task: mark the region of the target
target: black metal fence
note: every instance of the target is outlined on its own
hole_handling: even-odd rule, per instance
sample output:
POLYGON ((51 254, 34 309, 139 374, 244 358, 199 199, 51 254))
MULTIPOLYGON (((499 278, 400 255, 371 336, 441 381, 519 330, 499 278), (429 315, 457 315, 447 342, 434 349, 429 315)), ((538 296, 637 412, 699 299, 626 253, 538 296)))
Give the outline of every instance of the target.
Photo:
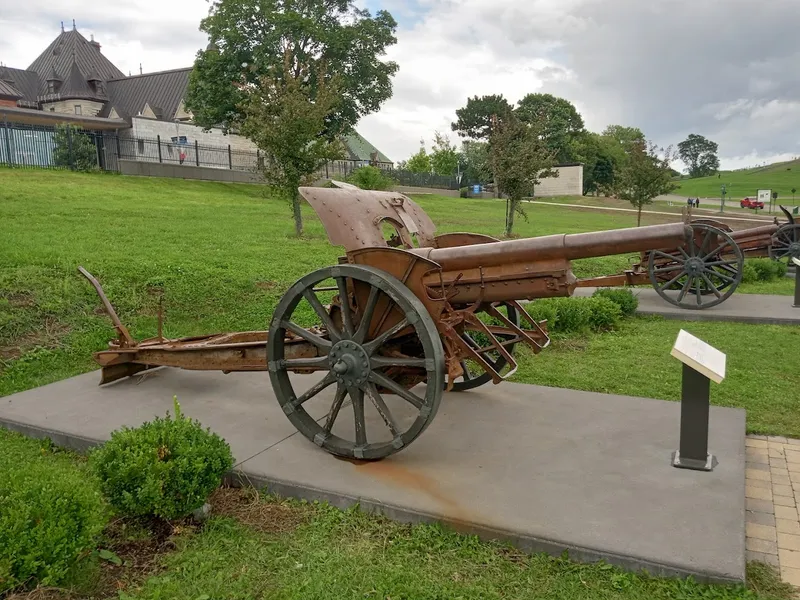
MULTIPOLYGON (((96 169, 119 171, 119 159, 254 172, 264 167, 264 157, 259 151, 239 150, 230 146, 213 146, 190 142, 184 136, 151 139, 137 138, 129 135, 72 129, 59 131, 51 127, 30 126, 3 122, 0 126, 0 165, 18 168, 42 168, 83 170, 96 169)), ((400 185, 434 188, 456 189, 467 184, 458 178, 416 173, 395 169, 386 163, 378 165, 385 174, 391 177, 400 185)), ((368 164, 368 161, 336 160, 327 162, 318 172, 319 177, 347 179, 355 169, 368 164)))

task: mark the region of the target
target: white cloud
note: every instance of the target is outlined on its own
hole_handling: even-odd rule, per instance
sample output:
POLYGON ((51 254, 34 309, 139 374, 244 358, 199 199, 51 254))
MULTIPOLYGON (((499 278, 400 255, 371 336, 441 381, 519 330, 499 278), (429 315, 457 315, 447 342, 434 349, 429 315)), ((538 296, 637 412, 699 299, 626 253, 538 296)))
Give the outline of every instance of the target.
MULTIPOLYGON (((612 123, 637 126, 660 145, 674 145, 690 133, 704 134, 719 143, 723 167, 761 162, 772 158, 800 154, 800 70, 800 48, 789 15, 797 14, 797 0, 703 0, 663 0, 659 3, 633 0, 357 0, 360 6, 388 9, 399 20, 398 41, 387 56, 401 65, 394 83, 394 97, 377 113, 363 119, 358 130, 396 161, 416 152, 421 137, 429 143, 436 129, 458 139, 450 129, 456 111, 470 96, 500 93, 513 102, 530 92, 544 91, 563 96, 575 104, 590 129, 597 131, 612 123)), ((80 0, 29 0, 24 3, 0 0, 0 62, 25 68, 57 34, 61 19, 69 27, 74 16, 82 33, 95 35, 105 54, 125 72, 150 71, 189 66, 206 39, 197 29, 210 4, 196 0, 117 0, 109 11, 99 11, 80 0)))

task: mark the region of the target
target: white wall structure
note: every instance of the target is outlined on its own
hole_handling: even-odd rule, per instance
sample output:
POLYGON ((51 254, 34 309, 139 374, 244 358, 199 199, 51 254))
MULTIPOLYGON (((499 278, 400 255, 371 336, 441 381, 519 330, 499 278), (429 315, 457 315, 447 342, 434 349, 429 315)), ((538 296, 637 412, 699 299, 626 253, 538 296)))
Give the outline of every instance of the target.
POLYGON ((534 187, 534 196, 544 197, 551 196, 583 196, 583 164, 575 164, 573 165, 562 165, 553 169, 558 173, 558 177, 541 178, 539 184, 534 187))

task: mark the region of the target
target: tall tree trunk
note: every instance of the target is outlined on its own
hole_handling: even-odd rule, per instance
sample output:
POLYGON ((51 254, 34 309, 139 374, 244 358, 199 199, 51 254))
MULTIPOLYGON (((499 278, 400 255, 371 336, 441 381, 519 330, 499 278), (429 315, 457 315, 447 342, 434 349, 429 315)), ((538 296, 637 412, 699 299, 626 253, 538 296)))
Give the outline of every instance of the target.
POLYGON ((510 237, 513 231, 514 219, 517 206, 521 199, 509 198, 508 204, 509 208, 506 223, 505 237, 510 237))
POLYGON ((292 206, 295 228, 296 234, 298 237, 302 236, 303 231, 303 227, 300 203, 300 197, 298 189, 298 186, 293 186, 291 192, 292 206))
POLYGON ((641 204, 638 205, 637 220, 637 227, 639 227, 641 222, 641 216, 643 205, 641 204))

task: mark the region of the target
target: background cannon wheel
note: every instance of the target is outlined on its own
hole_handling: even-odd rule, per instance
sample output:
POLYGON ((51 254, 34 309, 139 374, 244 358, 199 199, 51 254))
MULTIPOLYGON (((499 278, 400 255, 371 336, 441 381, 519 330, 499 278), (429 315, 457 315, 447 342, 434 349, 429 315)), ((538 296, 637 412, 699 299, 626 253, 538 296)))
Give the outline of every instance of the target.
MULTIPOLYGON (((476 388, 492 381, 492 376, 478 364, 472 361, 465 360, 460 364, 465 374, 454 379, 452 391, 466 391, 476 388)), ((488 341, 481 332, 465 331, 462 335, 466 342, 475 348, 482 348, 488 346, 488 341)), ((493 350, 483 354, 484 358, 489 362, 500 372, 506 367, 508 361, 498 352, 493 350)), ((509 320, 516 325, 520 327, 520 317, 517 311, 510 304, 502 303, 496 307, 500 312, 504 313, 509 320)), ((506 347, 509 353, 513 355, 515 344, 506 347)), ((498 339, 503 340, 505 336, 497 335, 498 339)))
POLYGON ((796 258, 800 259, 800 223, 791 223, 781 226, 773 236, 772 243, 769 249, 769 255, 771 259, 778 261, 787 263, 788 266, 792 266, 791 258, 796 258))
POLYGON ((376 268, 356 265, 340 265, 321 269, 302 278, 289 289, 276 307, 271 324, 268 342, 269 374, 277 399, 288 418, 305 437, 334 455, 350 458, 372 460, 384 458, 408 445, 424 431, 437 413, 444 387, 444 352, 439 334, 431 317, 417 297, 396 278, 376 268), (316 347, 319 358, 287 358, 287 331, 316 347), (325 287, 319 284, 332 281, 340 300, 337 308, 340 318, 336 324, 319 297, 325 287), (314 369, 324 376, 301 394, 296 394, 294 378, 305 378, 309 375, 289 375, 299 369, 314 369), (304 328, 293 319, 318 322, 317 328, 304 328), (427 381, 423 391, 413 390, 413 384, 419 381, 427 381))
POLYGON ((651 283, 658 294, 666 301, 681 308, 690 309, 705 309, 719 304, 732 295, 741 282, 744 259, 742 251, 728 233, 704 223, 692 223, 693 236, 690 242, 676 250, 667 252, 656 250, 650 253, 648 268, 651 283))

